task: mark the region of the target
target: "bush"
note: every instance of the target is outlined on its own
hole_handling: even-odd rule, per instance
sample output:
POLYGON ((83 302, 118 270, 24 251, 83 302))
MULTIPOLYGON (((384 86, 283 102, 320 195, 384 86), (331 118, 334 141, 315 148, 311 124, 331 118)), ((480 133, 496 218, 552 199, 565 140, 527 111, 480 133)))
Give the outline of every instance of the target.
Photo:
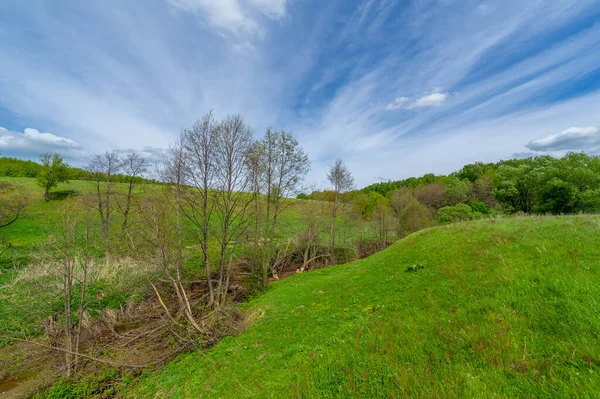
POLYGON ((461 203, 454 206, 447 206, 442 208, 438 210, 437 217, 439 223, 444 224, 453 223, 470 220, 474 219, 477 215, 473 215, 473 209, 468 205, 461 203))
POLYGON ((480 201, 478 201, 471 204, 472 211, 475 212, 479 213, 483 215, 487 215, 490 213, 489 209, 484 202, 480 201))
POLYGON ((433 226, 433 211, 419 202, 416 198, 411 197, 408 203, 401 211, 399 215, 399 229, 398 233, 399 237, 403 237, 414 232, 433 226))

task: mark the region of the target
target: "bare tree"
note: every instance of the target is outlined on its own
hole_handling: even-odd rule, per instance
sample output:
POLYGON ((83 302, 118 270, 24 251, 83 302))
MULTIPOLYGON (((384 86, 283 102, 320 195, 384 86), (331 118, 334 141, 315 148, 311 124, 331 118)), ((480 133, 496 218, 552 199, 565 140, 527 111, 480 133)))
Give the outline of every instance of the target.
POLYGON ((101 220, 106 262, 110 262, 111 252, 110 229, 112 210, 112 199, 113 195, 112 180, 113 175, 117 173, 122 165, 119 155, 115 151, 107 152, 101 155, 95 155, 87 169, 91 174, 92 181, 95 187, 95 200, 92 205, 98 212, 101 220))
POLYGON ((142 174, 146 172, 147 168, 145 159, 140 155, 134 152, 125 157, 122 162, 122 167, 123 171, 128 177, 128 187, 123 214, 123 218, 121 230, 123 235, 124 235, 127 229, 127 224, 128 224, 134 187, 137 179, 142 176, 142 174))
POLYGON ((59 218, 53 229, 41 255, 44 267, 50 270, 51 274, 59 278, 62 287, 65 346, 61 351, 65 354, 66 368, 66 374, 69 378, 77 366, 85 305, 85 298, 88 281, 87 277, 91 262, 92 223, 88 213, 78 205, 74 199, 67 198, 59 213, 59 218), (75 296, 79 296, 78 304, 74 305, 75 296), (79 285, 79 293, 75 290, 79 285))
POLYGON ((236 248, 240 237, 246 230, 251 220, 249 212, 253 197, 247 191, 251 185, 250 175, 247 168, 248 164, 247 160, 253 141, 251 128, 245 124, 241 116, 234 115, 228 117, 217 126, 215 146, 215 163, 216 167, 215 186, 217 192, 215 196, 218 220, 218 231, 215 235, 220 247, 218 278, 215 296, 217 307, 222 305, 225 301, 229 285, 229 281, 236 248))
POLYGON ((338 209, 340 204, 341 195, 355 188, 354 179, 350 170, 339 157, 331 167, 327 177, 332 186, 334 194, 334 202, 332 210, 332 219, 330 231, 329 246, 329 250, 333 257, 333 254, 335 246, 336 232, 336 225, 338 213, 338 209))
POLYGON ((209 255, 210 223, 215 204, 215 197, 210 191, 214 185, 216 170, 216 158, 217 125, 211 111, 200 120, 196 122, 193 127, 182 132, 179 145, 181 149, 180 156, 173 153, 169 162, 170 170, 168 181, 177 184, 179 197, 184 201, 186 206, 182 208, 184 214, 194 226, 193 233, 201 248, 209 292, 209 302, 211 306, 215 301, 215 291, 211 268, 211 264, 209 255), (189 189, 182 187, 183 182, 188 185, 189 189), (177 182, 180 178, 182 182, 177 182))
POLYGON ((257 254, 258 253, 261 235, 262 202, 261 199, 262 189, 264 186, 263 178, 265 174, 265 149, 262 141, 255 141, 250 149, 247 160, 251 189, 254 199, 254 248, 257 254))
MULTIPOLYGON (((184 263, 182 243, 182 222, 178 205, 172 201, 179 201, 177 193, 178 187, 174 185, 164 188, 164 192, 153 195, 149 195, 139 201, 140 225, 136 230, 142 241, 144 250, 143 255, 148 261, 159 267, 167 278, 176 295, 178 306, 174 315, 164 300, 155 284, 149 281, 160 303, 171 322, 175 325, 185 327, 181 320, 182 319, 198 333, 205 335, 204 320, 201 316, 198 321, 189 299, 189 294, 184 283, 184 273, 183 269, 184 263)), ((172 150, 171 158, 180 158, 181 152, 173 154, 172 150)))
POLYGON ((291 196, 297 193, 303 180, 310 169, 310 162, 308 157, 304 152, 293 134, 285 131, 274 132, 269 128, 261 141, 264 160, 264 183, 266 187, 266 200, 265 229, 264 236, 265 242, 263 260, 263 266, 266 272, 273 257, 275 246, 274 239, 278 218, 286 207, 286 200, 291 196))
POLYGON ((325 213, 324 210, 324 202, 310 199, 307 206, 304 208, 305 222, 305 229, 298 234, 296 238, 296 247, 302 250, 303 264, 297 271, 299 273, 305 272, 309 269, 311 264, 319 258, 328 257, 329 253, 323 253, 318 250, 318 244, 322 235, 328 228, 327 224, 324 220, 325 213))

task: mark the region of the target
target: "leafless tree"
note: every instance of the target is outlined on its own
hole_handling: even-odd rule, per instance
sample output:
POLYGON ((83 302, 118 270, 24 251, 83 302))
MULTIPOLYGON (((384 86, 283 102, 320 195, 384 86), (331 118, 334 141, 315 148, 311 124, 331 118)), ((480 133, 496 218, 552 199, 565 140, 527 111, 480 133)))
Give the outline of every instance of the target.
POLYGON ((121 230, 123 235, 124 235, 127 229, 127 224, 128 224, 134 187, 137 179, 145 173, 147 169, 147 165, 145 159, 137 153, 133 152, 125 157, 121 163, 123 172, 128 176, 128 188, 123 211, 123 218, 121 230))
POLYGON ((217 125, 211 111, 199 121, 194 124, 192 128, 184 130, 181 135, 179 145, 181 153, 176 156, 174 152, 169 162, 170 168, 170 177, 168 181, 176 183, 179 191, 178 195, 186 205, 181 210, 194 227, 192 231, 201 248, 209 293, 209 302, 211 306, 215 301, 215 290, 209 254, 209 243, 211 235, 210 228, 210 222, 215 206, 215 195, 211 194, 216 176, 216 155, 217 125), (188 188, 181 187, 184 182, 188 188))
POLYGON ((65 347, 61 350, 65 354, 66 368, 66 373, 69 378, 76 369, 79 355, 80 340, 85 307, 85 298, 88 281, 88 273, 91 263, 92 241, 93 227, 89 213, 84 209, 73 198, 67 198, 59 213, 59 218, 57 222, 52 228, 48 241, 43 248, 41 255, 42 264, 55 276, 60 279, 61 288, 64 310, 64 327, 65 347), (78 304, 74 306, 74 300, 77 295, 79 296, 78 304), (78 285, 79 292, 75 291, 78 285), (77 323, 73 322, 76 316, 77 323))
POLYGON ((335 246, 336 232, 336 225, 341 196, 355 187, 354 179, 350 170, 339 157, 330 168, 330 170, 327 176, 329 182, 331 183, 334 194, 334 202, 332 210, 332 219, 330 231, 329 248, 330 253, 333 254, 335 246))
POLYGON ((265 174, 265 149, 262 141, 255 141, 250 149, 247 160, 251 189, 254 199, 254 250, 258 253, 261 235, 262 235, 261 227, 262 215, 262 200, 261 196, 264 183, 263 178, 265 174))
POLYGON ((226 299, 235 251, 240 237, 246 230, 251 221, 250 208, 253 198, 247 191, 251 185, 247 159, 253 143, 252 129, 247 125, 239 114, 228 117, 217 126, 214 151, 216 171, 215 176, 215 203, 217 210, 216 214, 218 218, 218 231, 215 236, 220 245, 220 251, 215 299, 215 304, 220 307, 226 299))
MULTIPOLYGON (((163 272, 175 293, 178 306, 174 315, 155 284, 149 281, 160 303, 169 319, 173 324, 181 327, 190 326, 198 333, 205 334, 204 319, 201 315, 197 318, 190 302, 189 293, 184 282, 184 262, 182 242, 182 221, 179 210, 179 206, 174 202, 179 201, 176 190, 176 186, 162 188, 166 191, 146 196, 138 202, 140 218, 136 231, 142 242, 143 257, 148 261, 154 264, 163 272), (182 318, 186 324, 182 323, 182 318)), ((180 158, 181 151, 173 155, 173 149, 170 158, 180 158)))
POLYGON ((313 262, 320 258, 329 257, 329 253, 323 253, 318 250, 318 244, 321 237, 328 229, 328 225, 325 220, 326 216, 324 207, 325 203, 322 201, 316 201, 311 199, 307 201, 303 211, 305 218, 305 229, 298 234, 296 238, 296 247, 302 249, 303 262, 301 267, 296 272, 301 273, 307 271, 313 262))
POLYGON ((263 260, 263 266, 266 272, 273 257, 275 246, 274 239, 278 218, 285 209, 287 199, 298 192, 301 184, 310 168, 310 162, 308 157, 304 152, 293 134, 285 131, 274 132, 269 128, 261 142, 262 154, 264 159, 263 164, 264 183, 266 190, 266 205, 264 238, 265 242, 263 260))
POLYGON ((95 200, 91 204, 98 212, 101 220, 106 262, 110 262, 111 253, 110 226, 113 207, 112 200, 113 195, 112 176, 118 172, 121 168, 122 164, 118 154, 114 151, 108 152, 101 155, 95 155, 88 167, 88 171, 90 172, 95 189, 95 200))

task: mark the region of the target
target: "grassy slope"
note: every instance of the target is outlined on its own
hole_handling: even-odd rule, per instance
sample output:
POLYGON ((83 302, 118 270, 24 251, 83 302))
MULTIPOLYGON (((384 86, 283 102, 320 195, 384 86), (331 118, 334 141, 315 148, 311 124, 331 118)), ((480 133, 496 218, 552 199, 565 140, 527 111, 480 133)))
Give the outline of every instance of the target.
POLYGON ((130 397, 147 398, 332 397, 594 397, 600 390, 600 310, 598 300, 600 289, 600 220, 596 217, 557 217, 553 218, 525 218, 475 222, 427 230, 408 237, 387 250, 363 260, 296 276, 276 284, 270 292, 250 303, 248 310, 254 322, 242 335, 226 339, 206 354, 194 353, 184 355, 161 370, 148 374, 124 394, 130 397), (407 273, 405 268, 416 263, 426 265, 422 272, 407 273))

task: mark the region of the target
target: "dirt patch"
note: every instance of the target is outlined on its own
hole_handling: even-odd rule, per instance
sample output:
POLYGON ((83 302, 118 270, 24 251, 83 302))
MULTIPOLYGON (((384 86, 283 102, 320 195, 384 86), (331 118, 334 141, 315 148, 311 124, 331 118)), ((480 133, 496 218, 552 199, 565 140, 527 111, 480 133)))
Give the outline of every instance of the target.
POLYGON ((17 398, 26 393, 37 385, 37 381, 31 379, 25 378, 20 379, 16 378, 8 378, 0 381, 0 398, 3 399, 13 398, 17 398))

